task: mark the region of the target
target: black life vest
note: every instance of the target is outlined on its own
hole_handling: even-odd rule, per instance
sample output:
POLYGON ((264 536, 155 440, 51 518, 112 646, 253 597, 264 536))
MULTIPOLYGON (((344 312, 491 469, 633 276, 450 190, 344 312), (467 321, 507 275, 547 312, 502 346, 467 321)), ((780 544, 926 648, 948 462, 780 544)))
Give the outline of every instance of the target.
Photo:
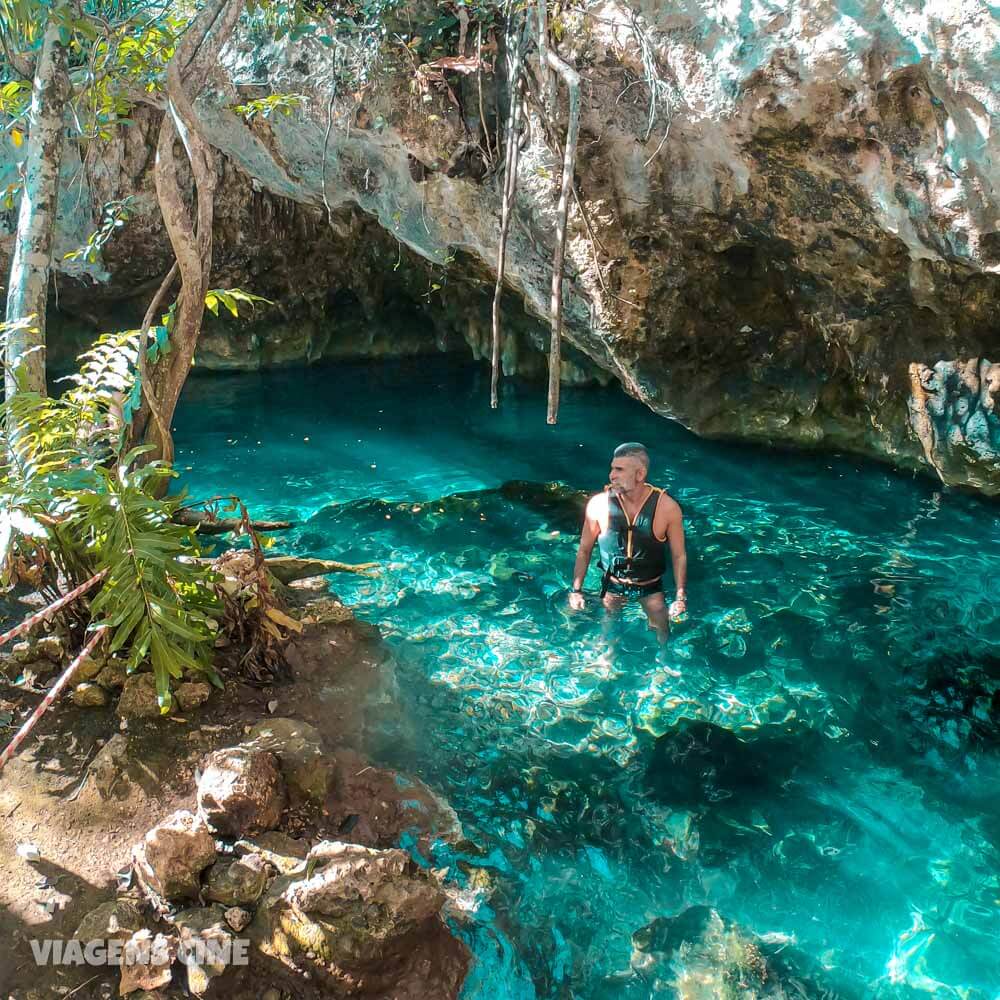
POLYGON ((610 492, 608 498, 608 526, 597 539, 600 556, 600 566, 619 579, 641 582, 661 577, 666 569, 666 542, 655 537, 653 529, 653 520, 659 498, 663 491, 657 487, 649 486, 650 491, 634 519, 630 521, 618 497, 610 492))

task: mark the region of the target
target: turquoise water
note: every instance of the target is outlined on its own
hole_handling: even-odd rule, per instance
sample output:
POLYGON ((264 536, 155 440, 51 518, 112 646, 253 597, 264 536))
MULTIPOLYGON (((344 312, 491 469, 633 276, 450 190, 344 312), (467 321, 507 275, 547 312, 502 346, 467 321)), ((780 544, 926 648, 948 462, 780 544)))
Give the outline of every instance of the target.
POLYGON ((381 627, 398 656, 399 704, 372 710, 372 754, 427 781, 457 809, 469 841, 463 859, 442 851, 433 860, 462 882, 470 865, 485 870, 492 893, 469 934, 480 961, 466 997, 634 998, 684 996, 1000 997, 1000 507, 854 459, 786 454, 699 440, 611 389, 565 389, 559 426, 546 427, 541 388, 507 382, 499 414, 488 407, 488 372, 445 358, 191 380, 177 418, 177 462, 192 493, 237 492, 256 514, 297 520, 283 547, 292 552, 384 565, 379 579, 335 577, 335 590, 381 627), (688 535, 690 612, 662 651, 635 608, 611 623, 594 606, 572 615, 564 604, 580 523, 578 492, 602 487, 611 449, 623 439, 641 439, 654 455, 650 478, 683 503, 688 535), (764 986, 749 986, 716 923, 712 938, 697 906, 707 906, 757 940, 774 969, 764 986), (674 946, 693 925, 703 944, 674 946))

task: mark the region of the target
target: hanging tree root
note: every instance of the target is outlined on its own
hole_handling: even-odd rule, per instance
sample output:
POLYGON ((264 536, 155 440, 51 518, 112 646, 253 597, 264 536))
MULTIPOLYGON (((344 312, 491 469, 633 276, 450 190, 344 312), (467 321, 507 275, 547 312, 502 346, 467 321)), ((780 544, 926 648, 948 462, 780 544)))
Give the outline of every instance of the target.
POLYGON ((569 199, 573 186, 580 114, 580 75, 549 48, 547 54, 548 66, 559 75, 567 86, 569 98, 569 110, 560 196, 557 208, 556 232, 550 305, 551 332, 550 343, 547 424, 557 423, 559 402, 561 362, 561 343, 563 319, 562 284, 568 214, 569 199))
POLYGON ((496 409, 499 404, 498 392, 501 352, 500 303, 505 272, 506 252, 511 216, 516 195, 517 176, 520 148, 518 137, 521 112, 522 39, 518 39, 515 44, 510 73, 510 105, 505 156, 505 168, 501 215, 501 225, 496 269, 497 273, 492 310, 491 395, 491 408, 496 409))
POLYGON ((210 0, 200 10, 182 36, 165 71, 167 109, 160 127, 154 172, 157 196, 182 280, 171 332, 171 353, 160 357, 148 373, 146 401, 133 425, 133 443, 148 442, 155 446, 147 461, 159 457, 171 461, 173 450, 169 427, 180 392, 192 363, 200 331, 212 260, 212 226, 217 175, 214 155, 192 101, 204 87, 211 70, 218 64, 218 53, 231 35, 246 0, 210 0), (193 214, 181 192, 174 147, 180 139, 194 180, 195 202, 193 214), (159 412, 159 418, 149 419, 154 406, 159 412))

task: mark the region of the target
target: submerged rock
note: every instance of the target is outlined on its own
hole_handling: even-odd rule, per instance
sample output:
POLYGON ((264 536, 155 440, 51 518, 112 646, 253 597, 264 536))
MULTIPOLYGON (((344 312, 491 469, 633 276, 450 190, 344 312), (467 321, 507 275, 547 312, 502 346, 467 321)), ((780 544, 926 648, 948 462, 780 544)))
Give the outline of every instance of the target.
POLYGON ((791 949, 788 940, 782 940, 777 946, 744 930, 708 906, 696 905, 685 909, 675 916, 657 918, 633 934, 632 967, 650 987, 653 994, 675 995, 690 1000, 799 1000, 803 997, 823 997, 827 1000, 860 1000, 860 994, 847 982, 834 982, 791 949), (789 956, 802 960, 796 963, 789 956))
POLYGON ((813 754, 822 739, 822 735, 806 727, 792 729, 765 726, 739 733, 708 722, 698 721, 682 724, 656 741, 646 774, 646 784, 662 800, 674 806, 691 807, 719 801, 737 795, 750 799, 773 794, 802 762, 813 754))

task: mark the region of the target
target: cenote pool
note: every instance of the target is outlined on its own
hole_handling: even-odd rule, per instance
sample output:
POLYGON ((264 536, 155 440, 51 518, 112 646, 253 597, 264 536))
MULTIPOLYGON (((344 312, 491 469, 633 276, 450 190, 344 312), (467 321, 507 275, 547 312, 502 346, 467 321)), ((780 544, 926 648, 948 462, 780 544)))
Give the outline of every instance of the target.
POLYGON ((399 704, 371 708, 371 755, 423 779, 455 807, 472 847, 462 860, 443 851, 427 861, 463 877, 461 860, 480 868, 493 890, 467 934, 479 960, 465 991, 468 998, 821 997, 1000 998, 1000 508, 859 460, 786 454, 701 441, 611 389, 565 389, 559 426, 545 426, 543 387, 506 382, 501 411, 489 410, 488 370, 444 357, 190 380, 177 420, 177 463, 194 495, 237 492, 257 515, 298 521, 281 548, 300 554, 384 564, 379 579, 333 578, 334 590, 382 629, 398 658, 399 704), (580 525, 576 492, 601 488, 612 448, 627 438, 645 442, 654 457, 650 478, 681 500, 688 530, 690 613, 662 652, 636 612, 608 625, 596 608, 570 615, 564 603, 580 525), (762 984, 752 976, 756 949, 779 971, 762 984))

